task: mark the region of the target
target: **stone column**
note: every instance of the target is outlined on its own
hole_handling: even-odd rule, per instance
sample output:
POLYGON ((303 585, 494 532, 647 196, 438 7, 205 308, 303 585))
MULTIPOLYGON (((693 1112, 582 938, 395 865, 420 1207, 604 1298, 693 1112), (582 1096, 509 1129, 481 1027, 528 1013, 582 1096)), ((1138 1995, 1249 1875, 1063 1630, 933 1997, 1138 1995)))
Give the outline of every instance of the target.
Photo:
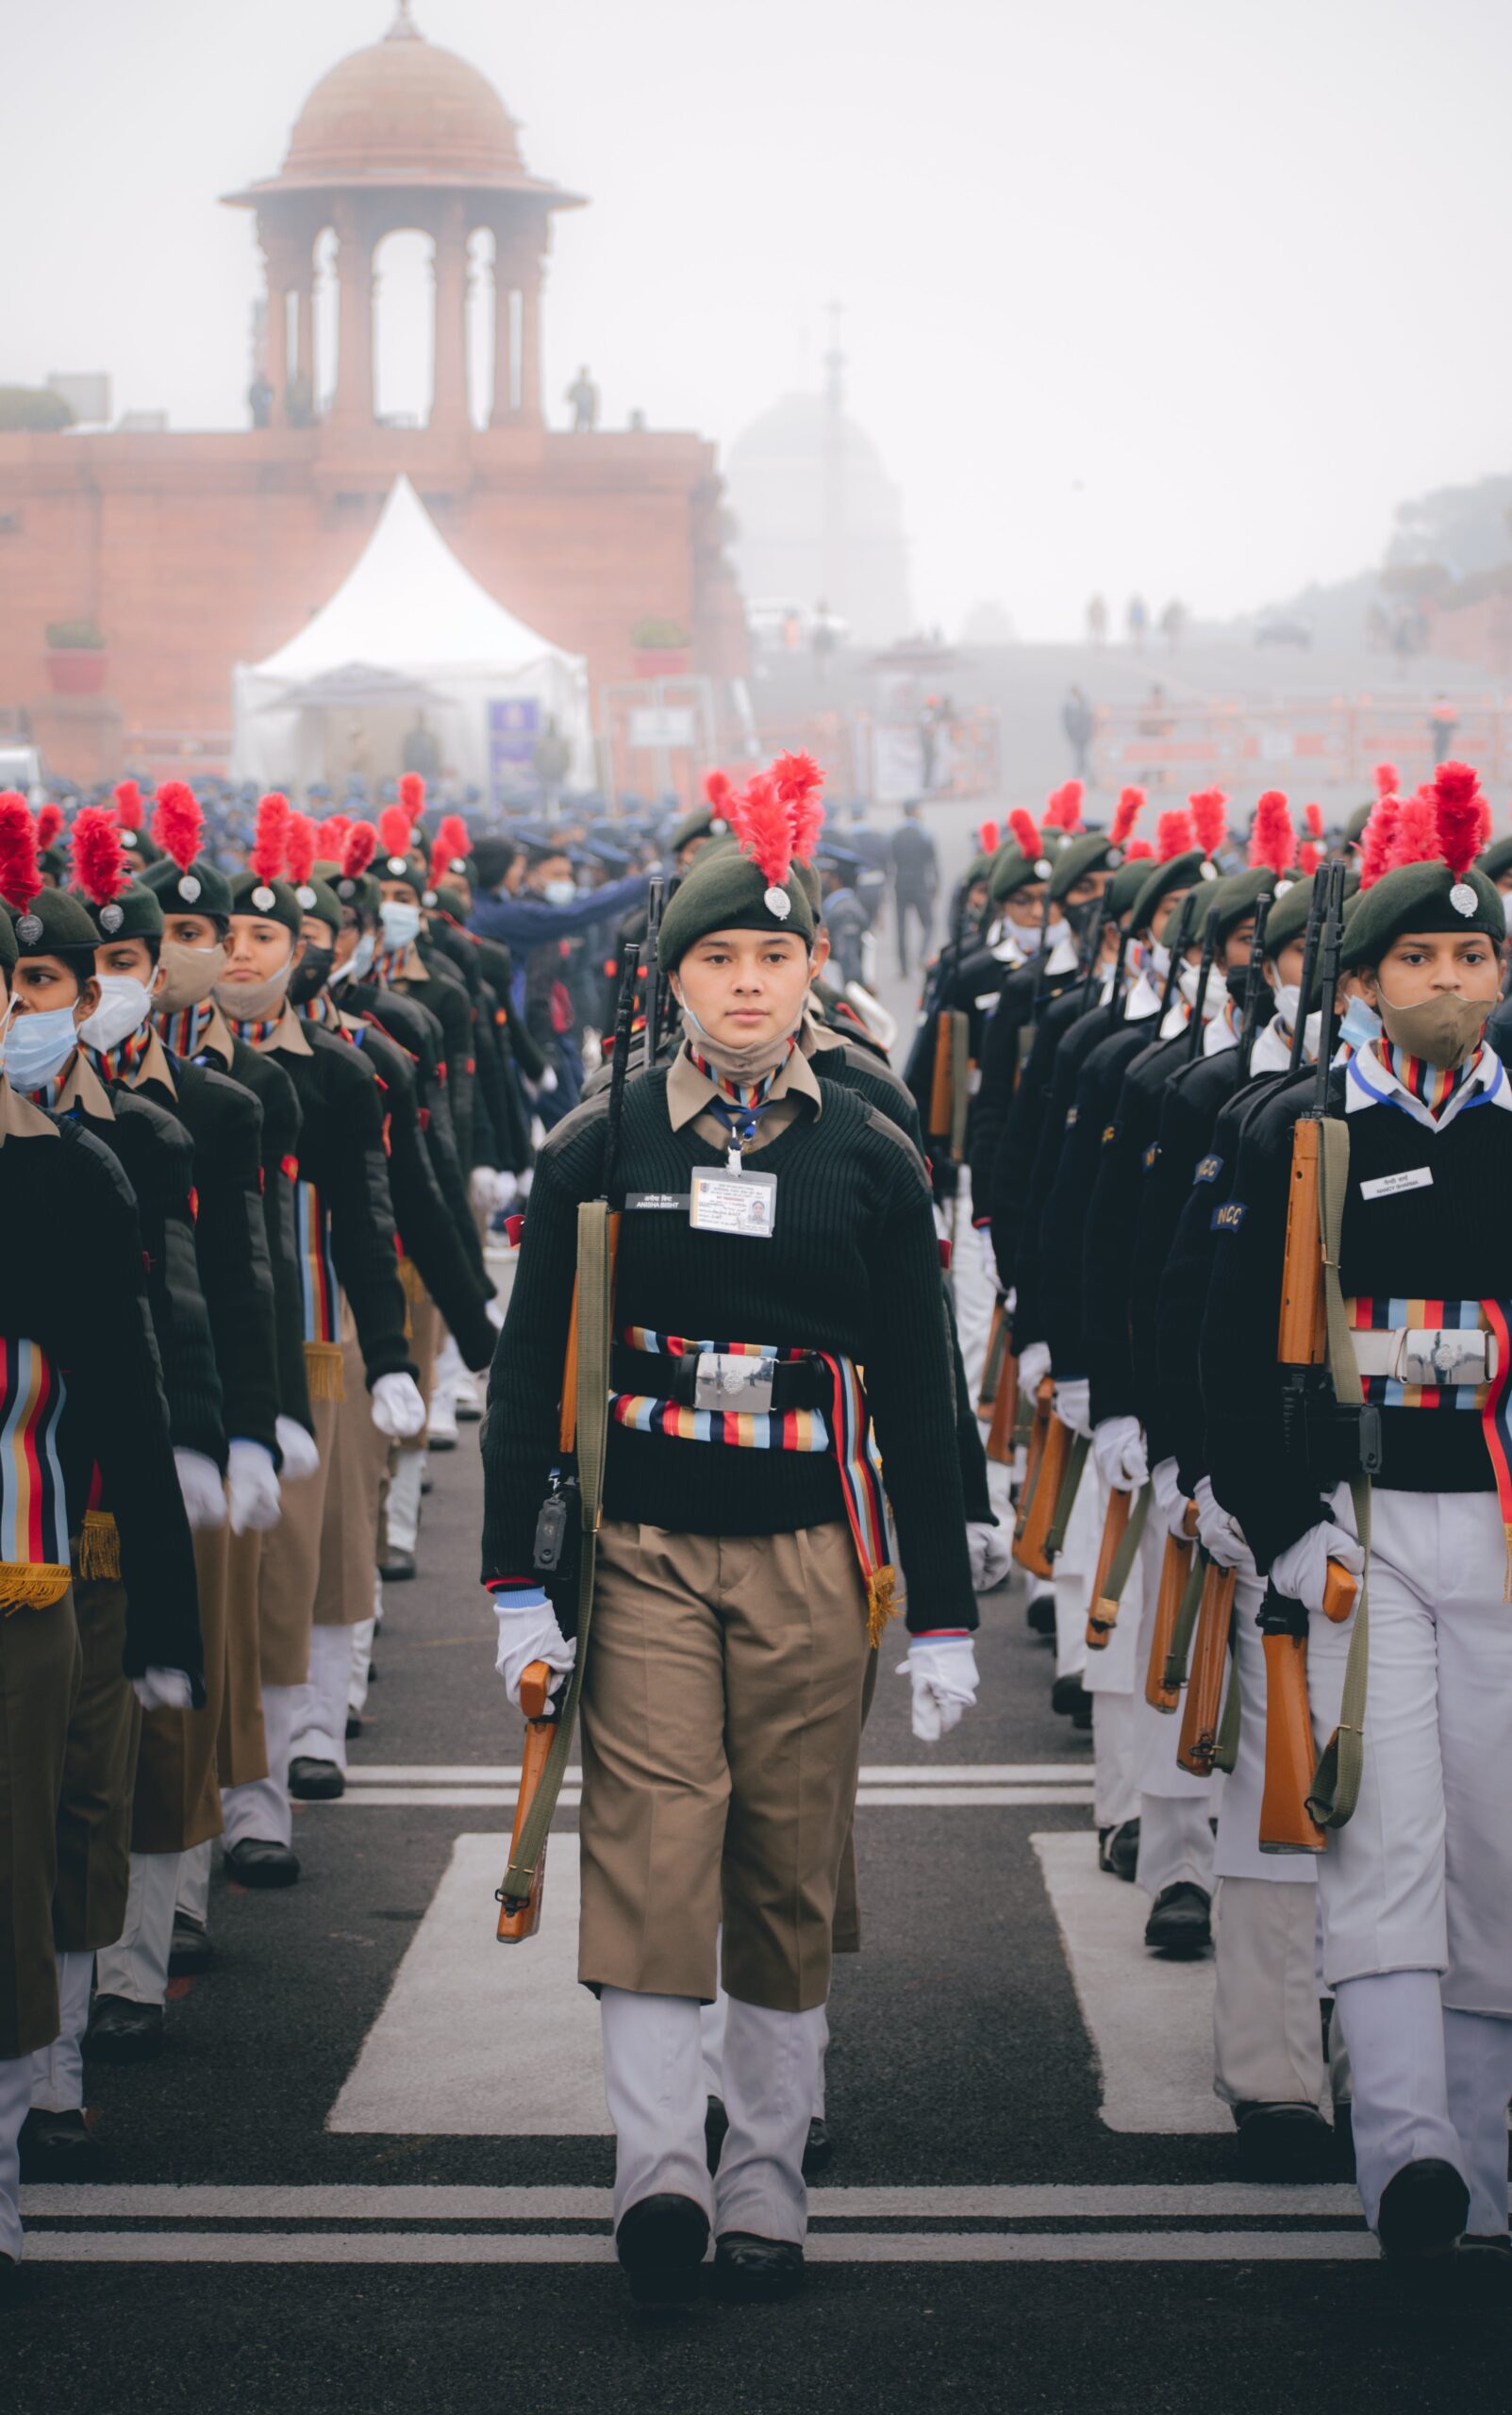
POLYGON ((468 266, 466 219, 459 202, 445 208, 435 238, 433 258, 434 305, 433 392, 429 423, 432 428, 463 429, 468 425, 466 319, 468 266))
POLYGON ((512 295, 516 286, 516 263, 496 229, 493 277, 493 361, 490 425, 494 428, 509 425, 516 416, 512 395, 513 344, 512 336, 512 295))
POLYGON ((312 415, 318 403, 318 382, 315 358, 313 266, 307 261, 302 273, 302 281, 297 290, 296 315, 297 340, 297 373, 308 387, 312 415))
POLYGON ((540 298, 545 266, 538 258, 523 266, 519 275, 522 303, 520 400, 519 417, 524 424, 538 425, 541 422, 540 298))
POLYGON ((338 202, 333 218, 339 244, 339 358, 333 417, 353 425, 370 425, 373 418, 373 240, 356 203, 343 199, 338 202))
POLYGON ((264 373, 271 391, 270 425, 280 426, 286 425, 286 391, 289 372, 287 298, 292 264, 286 244, 262 235, 266 292, 264 345, 264 373))

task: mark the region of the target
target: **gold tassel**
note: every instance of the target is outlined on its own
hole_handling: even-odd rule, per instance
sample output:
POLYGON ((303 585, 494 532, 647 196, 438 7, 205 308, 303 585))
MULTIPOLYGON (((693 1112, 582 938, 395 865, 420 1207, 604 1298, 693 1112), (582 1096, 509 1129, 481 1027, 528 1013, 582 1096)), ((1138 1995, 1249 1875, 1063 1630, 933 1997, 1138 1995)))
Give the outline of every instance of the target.
POLYGON ((867 1579, 868 1622, 868 1641, 872 1649, 877 1650, 885 1626, 899 1612, 895 1597, 896 1573, 891 1564, 885 1564, 867 1579))
POLYGON ((48 1607, 59 1600, 68 1589, 73 1577, 70 1567, 50 1563, 23 1564, 0 1562, 0 1609, 7 1618, 21 1608, 48 1607))
POLYGON ((82 1522, 76 1554, 78 1573, 82 1579, 120 1579, 121 1574, 118 1529, 111 1514, 98 1510, 87 1510, 82 1522))
POLYGON ((420 1273, 414 1262, 407 1257, 401 1256, 398 1260, 399 1278, 407 1302, 413 1307, 423 1306, 428 1295, 420 1273))
POLYGON ((311 1400, 341 1401, 344 1397, 342 1348, 337 1342, 307 1341, 304 1345, 307 1388, 311 1400))

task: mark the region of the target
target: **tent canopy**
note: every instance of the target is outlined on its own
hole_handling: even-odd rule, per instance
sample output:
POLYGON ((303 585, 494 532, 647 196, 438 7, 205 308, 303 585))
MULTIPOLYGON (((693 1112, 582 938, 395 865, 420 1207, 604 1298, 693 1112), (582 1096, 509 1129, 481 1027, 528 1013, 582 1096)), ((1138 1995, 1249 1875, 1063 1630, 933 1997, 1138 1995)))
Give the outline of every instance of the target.
POLYGON ((359 768, 380 778, 398 772, 398 746, 417 691, 427 691, 437 704, 427 714, 447 762, 466 781, 489 789, 496 738, 507 725, 517 762, 531 732, 552 717, 572 748, 573 778, 590 780, 592 760, 586 663, 532 629, 488 592, 456 558, 405 475, 395 480, 369 542, 335 593, 290 641, 256 666, 237 666, 234 689, 234 767, 239 777, 340 781, 343 769, 359 768), (354 692, 350 675, 359 666, 374 687, 370 697, 354 692), (347 718, 343 735, 334 738, 326 715, 335 708, 347 718), (363 760, 341 759, 343 741, 363 760))

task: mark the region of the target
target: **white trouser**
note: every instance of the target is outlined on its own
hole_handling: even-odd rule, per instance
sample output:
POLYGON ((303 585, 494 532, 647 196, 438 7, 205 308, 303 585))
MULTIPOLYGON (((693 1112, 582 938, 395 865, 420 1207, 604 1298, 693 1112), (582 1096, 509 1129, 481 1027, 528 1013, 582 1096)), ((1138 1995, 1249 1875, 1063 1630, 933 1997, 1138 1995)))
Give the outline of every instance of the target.
MULTIPOLYGON (((31 2055, 30 2105, 40 2109, 54 2112, 81 2111, 84 2106, 82 2040, 88 2023, 94 1956, 88 1951, 58 1952, 56 1956, 59 2007, 59 2034, 51 2044, 31 2055)), ((0 2250, 14 2254, 1 2236, 0 2250)), ((0 2062, 0 2074, 14 2066, 0 2062)), ((4 2212, 0 2204, 0 2229, 3 2233, 4 2212)))
POLYGON ((388 1548, 414 1555, 417 1548, 425 1448, 419 1442, 406 1442, 397 1447, 389 1482, 385 1517, 388 1548))
POLYGON ((1222 1877, 1217 1884, 1214 1905, 1215 1992, 1214 2007, 1215 2093, 1227 2104, 1321 2104, 1326 2085, 1315 1957, 1315 1905, 1312 1891, 1247 1877, 1222 1877))
POLYGON ((636 1993, 605 1985, 599 1993, 606 2107, 617 2143, 613 2208, 616 2226, 626 2209, 650 2194, 671 2192, 693 2199, 713 2219, 713 2182, 707 2169, 705 2134, 706 2098, 701 2045, 700 2007, 696 1999, 636 1993))
POLYGON ((962 1168, 959 1197, 944 1210, 944 1237, 957 1236, 959 1243, 952 1257, 952 1282, 961 1355, 972 1400, 979 1396, 996 1295, 989 1233, 972 1228, 969 1178, 962 1168))
POLYGON ((1065 1543, 1055 1564, 1056 1575, 1048 1587, 1043 1580, 1032 1580, 1032 1591, 1038 1595, 1048 1591, 1055 1603, 1056 1675, 1086 1676, 1090 1664, 1086 1637, 1090 1583, 1096 1565, 1105 1505, 1090 1458, 1084 1471, 1068 1525, 1065 1543))
MULTIPOLYGON (((1143 1596, 1140 1559, 1137 1557, 1124 1587, 1115 1625, 1104 1648, 1088 1651, 1082 1678, 1087 1690, 1098 1696, 1110 1694, 1128 1699, 1135 1691, 1143 1596)), ((1072 1564, 1076 1573, 1073 1579, 1061 1575, 1066 1555, 1057 1565, 1057 1587, 1065 1581, 1074 1585, 1084 1635, 1106 1513, 1108 1491, 1090 1454, 1081 1480, 1076 1507, 1068 1531, 1068 1542, 1085 1510, 1088 1518, 1076 1537, 1078 1550, 1072 1564)))
POLYGON ((176 1910, 195 1921, 204 1928, 208 1928, 209 1888, 211 1870, 211 1843, 208 1840, 180 1856, 176 1905, 176 1910))
POLYGON ((263 1685, 261 1697, 268 1775, 242 1785, 223 1790, 224 1845, 228 1848, 249 1838, 291 1846, 292 1832, 291 1807, 288 1790, 288 1774, 294 1724, 305 1690, 302 1686, 263 1685))
POLYGON ((1236 1762, 1218 1792, 1218 1836, 1215 1870, 1219 1878, 1263 1882, 1316 1890, 1318 1858, 1308 1854, 1265 1854, 1259 1848, 1259 1825, 1264 1786, 1267 1688, 1263 1641, 1255 1621, 1266 1590, 1248 1558, 1238 1572, 1234 1622, 1235 1656, 1231 1679, 1240 1687, 1240 1718, 1236 1762))
POLYGON ((466 1384, 467 1375, 455 1337, 446 1329, 440 1350, 435 1357, 431 1395, 433 1404, 441 1394, 454 1399, 459 1384, 466 1384))
MULTIPOLYGON (((706 2094, 723 2101, 723 2059, 729 2000, 722 1986, 712 2003, 701 2007, 701 2039, 706 2094)), ((819 2051, 814 2100, 811 2109, 811 2118, 822 2120, 825 2114, 825 2062, 829 2035, 826 2006, 823 2032, 819 2051)))
POLYGON ((34 2057, 30 2054, 11 2058, 0 2058, 0 2254, 19 2262, 23 2254, 23 2236, 19 2211, 19 2131, 29 2108, 34 2057))
POLYGON ((1129 1695, 1102 1691, 1093 1695, 1094 1794, 1094 1821, 1099 1829, 1114 1828, 1139 1815, 1140 1801, 1136 1762, 1133 1703, 1129 1695))
MULTIPOLYGON (((1408 2162, 1437 2157, 1466 2174, 1468 2160, 1451 2109, 1446 2060, 1446 2030, 1438 1980, 1432 1972, 1398 1970, 1342 1982, 1337 1990, 1335 2017, 1347 2040, 1354 2081, 1353 2127, 1357 2183, 1367 2222, 1374 2228, 1385 2185, 1408 2162)), ((1505 2093, 1500 2114, 1500 2214, 1489 2229, 1505 2230, 1507 2219, 1505 2093)))
POLYGON ((1136 1883, 1155 1899, 1169 1886, 1183 1882, 1194 1884, 1212 1894, 1214 1841, 1206 1796, 1179 1797, 1140 1793, 1138 1807, 1140 1827, 1136 1883))
POLYGON ((316 1624, 312 1626, 308 1679, 298 1690, 289 1757, 309 1757, 337 1764, 344 1773, 346 1765, 345 1727, 352 1661, 351 1626, 316 1624))
POLYGON ((360 1716, 365 1707, 369 1686, 369 1673, 377 1623, 375 1616, 357 1623, 346 1630, 350 1642, 350 1658, 347 1681, 346 1707, 350 1715, 360 1716))
MULTIPOLYGON (((1370 1659, 1362 1784, 1354 1818, 1332 1835, 1317 1872, 1323 1924, 1325 1974, 1331 1985, 1388 1971, 1431 1972, 1444 1976, 1443 2002, 1458 2010, 1512 2019, 1512 1609, 1503 1598, 1506 1548, 1495 1493, 1432 1495, 1379 1490, 1373 1493, 1369 1599, 1370 1659)), ((1338 1627, 1317 1616, 1309 1623, 1309 1693, 1317 1740, 1325 1741, 1339 1717, 1344 1663, 1353 1620, 1338 1627)), ((1335 1497, 1347 1518, 1348 1493, 1335 1497)), ((1365 2086, 1356 2068, 1356 2102, 1365 2086)))
POLYGON ((139 1855, 130 1855, 127 1902, 123 1931, 115 1944, 100 1949, 97 1957, 97 1986, 100 1993, 120 1996, 143 2005, 165 2006, 174 1919, 178 1894, 180 1856, 175 1854, 139 1855))
POLYGON ((1503 2235, 1508 2229, 1507 2108, 1512 2097, 1512 2022, 1446 2009, 1443 2016, 1445 2061, 1449 2108, 1464 2155, 1463 2170, 1471 2190, 1467 2231, 1481 2236, 1503 2235))

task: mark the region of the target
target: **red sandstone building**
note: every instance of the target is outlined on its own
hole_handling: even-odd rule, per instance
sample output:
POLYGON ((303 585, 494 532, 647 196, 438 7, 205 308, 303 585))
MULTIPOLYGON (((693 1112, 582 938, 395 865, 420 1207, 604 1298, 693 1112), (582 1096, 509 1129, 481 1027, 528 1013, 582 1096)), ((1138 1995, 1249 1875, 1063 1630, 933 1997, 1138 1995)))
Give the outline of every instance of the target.
POLYGON ((264 425, 242 433, 0 435, 0 709, 31 728, 51 772, 87 781, 132 769, 224 766, 233 663, 257 661, 291 637, 336 589, 362 550, 398 473, 407 473, 459 560, 508 608, 555 642, 588 658, 592 689, 648 668, 635 638, 651 622, 687 633, 685 667, 720 675, 743 667, 740 598, 723 551, 722 487, 711 444, 690 433, 549 431, 541 410, 540 302, 553 215, 580 198, 527 172, 509 114, 490 83, 462 58, 422 40, 404 4, 389 36, 333 67, 305 103, 280 173, 225 199, 255 211, 267 278, 264 425), (374 250, 394 229, 418 229, 433 242, 435 322, 432 407, 424 428, 380 425, 374 410, 374 250), (492 389, 484 427, 471 424, 467 389, 468 275, 492 252, 492 389), (316 360, 315 252, 331 229, 338 246, 339 333, 336 367, 316 360), (90 666, 48 654, 48 624, 94 621, 108 647, 90 666), (54 692, 92 671, 96 694, 54 692), (330 409, 316 419, 312 398, 329 389, 330 409))

